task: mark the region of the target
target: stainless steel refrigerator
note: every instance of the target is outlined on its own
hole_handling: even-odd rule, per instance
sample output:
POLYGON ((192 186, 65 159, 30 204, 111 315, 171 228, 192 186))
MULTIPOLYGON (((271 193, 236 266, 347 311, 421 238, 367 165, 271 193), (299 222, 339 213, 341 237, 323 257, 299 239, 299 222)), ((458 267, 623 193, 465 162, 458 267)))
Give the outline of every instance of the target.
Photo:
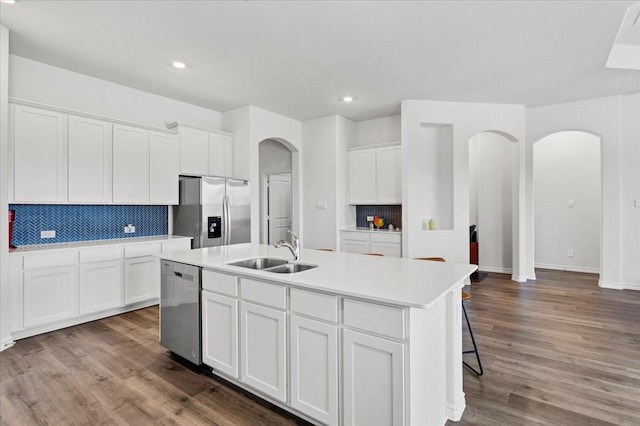
POLYGON ((199 248, 250 242, 251 237, 250 210, 250 191, 249 182, 244 180, 216 177, 201 177, 179 176, 179 198, 180 204, 172 207, 173 223, 173 234, 193 237, 192 248, 199 248))

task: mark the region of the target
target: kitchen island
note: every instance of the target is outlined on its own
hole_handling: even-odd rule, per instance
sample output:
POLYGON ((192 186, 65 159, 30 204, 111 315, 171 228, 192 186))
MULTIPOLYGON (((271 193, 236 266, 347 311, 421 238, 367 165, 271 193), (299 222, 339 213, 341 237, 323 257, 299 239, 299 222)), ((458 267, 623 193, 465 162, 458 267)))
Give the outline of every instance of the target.
POLYGON ((298 273, 280 273, 228 265, 241 260, 255 258, 292 259, 288 249, 256 244, 240 244, 161 254, 161 259, 202 267, 202 359, 214 373, 306 419, 318 424, 415 425, 434 425, 460 419, 465 406, 462 388, 461 301, 460 292, 465 279, 476 269, 474 265, 432 262, 302 249, 299 262, 318 266, 298 273))

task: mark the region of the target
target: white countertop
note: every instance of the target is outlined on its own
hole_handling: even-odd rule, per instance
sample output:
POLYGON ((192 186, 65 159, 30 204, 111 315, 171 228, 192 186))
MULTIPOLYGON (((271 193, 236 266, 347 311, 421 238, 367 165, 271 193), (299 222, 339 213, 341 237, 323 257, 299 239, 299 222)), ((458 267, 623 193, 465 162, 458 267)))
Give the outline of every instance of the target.
POLYGON ((212 247, 187 251, 181 251, 158 255, 162 259, 199 266, 215 270, 332 293, 366 299, 403 306, 424 308, 432 305, 442 296, 457 286, 463 286, 463 280, 476 270, 476 265, 424 261, 402 258, 371 256, 359 254, 302 249, 299 262, 320 265, 316 268, 292 274, 281 274, 226 265, 226 263, 244 259, 259 257, 273 257, 291 260, 292 256, 288 249, 258 244, 239 244, 228 246, 212 247))
POLYGON ((381 233, 400 233, 401 235, 402 230, 397 228, 392 230, 390 230, 387 228, 378 229, 374 227, 375 228, 371 229, 367 227, 352 227, 348 228, 343 228, 339 231, 358 232, 381 233))
POLYGON ((160 236, 135 237, 115 239, 97 240, 60 243, 46 244, 18 246, 15 250, 9 252, 10 255, 17 254, 21 254, 46 251, 74 249, 90 247, 140 243, 155 242, 159 242, 172 240, 191 239, 191 237, 180 236, 176 235, 158 235, 160 236))

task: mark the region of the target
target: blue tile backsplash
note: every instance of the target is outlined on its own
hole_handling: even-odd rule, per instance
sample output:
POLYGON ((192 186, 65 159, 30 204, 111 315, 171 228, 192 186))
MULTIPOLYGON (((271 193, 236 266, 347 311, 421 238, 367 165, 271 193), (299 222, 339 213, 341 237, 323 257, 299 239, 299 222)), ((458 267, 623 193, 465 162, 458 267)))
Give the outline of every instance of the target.
POLYGON ((387 227, 389 223, 393 224, 397 229, 402 227, 402 205, 356 205, 356 227, 367 227, 368 225, 366 218, 369 216, 379 216, 385 218, 385 227, 387 227))
POLYGON ((8 206, 10 210, 15 210, 15 220, 13 226, 13 244, 16 246, 96 240, 163 235, 168 233, 168 206, 101 205, 28 205, 16 204, 8 206), (55 230, 56 238, 40 239, 40 232, 46 230, 55 230), (123 229, 126 224, 132 224, 137 228, 135 233, 125 234, 123 229))

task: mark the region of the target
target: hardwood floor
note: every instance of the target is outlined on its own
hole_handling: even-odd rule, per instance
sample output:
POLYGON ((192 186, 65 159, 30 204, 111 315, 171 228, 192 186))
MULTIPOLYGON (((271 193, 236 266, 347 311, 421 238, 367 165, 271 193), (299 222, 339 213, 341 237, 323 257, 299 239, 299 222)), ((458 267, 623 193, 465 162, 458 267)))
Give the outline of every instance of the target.
MULTIPOLYGON (((473 299, 465 302, 478 343, 485 373, 480 379, 465 370, 464 379, 467 407, 460 423, 448 422, 453 425, 640 425, 640 292, 599 289, 596 275, 538 270, 537 282, 513 283, 507 275, 492 274, 469 289, 473 299)), ((56 424, 169 424, 268 425, 305 424, 301 420, 254 397, 223 381, 215 379, 172 356, 158 344, 158 308, 141 310, 25 339, 0 354, 0 425, 56 424)), ((475 361, 472 355, 467 355, 469 363, 475 361)), ((465 349, 471 344, 465 338, 465 349)))

